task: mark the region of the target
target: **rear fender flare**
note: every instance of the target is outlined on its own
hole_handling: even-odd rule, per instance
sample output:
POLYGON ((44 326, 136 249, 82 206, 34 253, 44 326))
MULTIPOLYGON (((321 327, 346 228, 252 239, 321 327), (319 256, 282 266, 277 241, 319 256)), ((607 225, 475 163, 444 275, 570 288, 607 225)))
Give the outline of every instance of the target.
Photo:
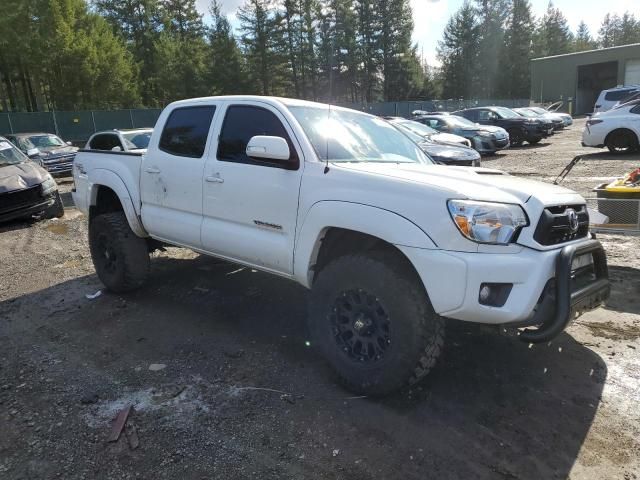
POLYGON ((135 208, 130 194, 122 178, 112 171, 103 169, 95 169, 89 173, 88 178, 90 191, 89 206, 95 206, 97 202, 97 196, 99 187, 103 186, 109 188, 115 192, 123 208, 125 215, 132 230, 137 236, 144 238, 149 236, 142 224, 135 208))

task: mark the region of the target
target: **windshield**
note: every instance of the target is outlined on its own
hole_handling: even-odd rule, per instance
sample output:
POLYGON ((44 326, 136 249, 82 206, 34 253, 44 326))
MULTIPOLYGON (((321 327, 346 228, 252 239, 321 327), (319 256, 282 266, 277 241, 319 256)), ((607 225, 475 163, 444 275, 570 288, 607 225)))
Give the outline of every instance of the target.
POLYGON ((339 109, 331 109, 327 106, 289 106, 290 110, 300 124, 315 150, 320 160, 335 162, 378 162, 401 163, 432 163, 430 159, 422 152, 419 146, 393 127, 391 123, 376 117, 354 111, 339 109))
POLYGON ((397 121, 392 123, 400 125, 406 129, 407 129, 414 133, 423 137, 428 136, 439 133, 438 131, 428 126, 418 122, 412 121, 397 121))
POLYGON ((123 133, 123 137, 127 143, 127 149, 147 149, 151 136, 151 131, 146 132, 139 132, 123 133))
POLYGON ((530 107, 529 110, 540 114, 544 114, 549 113, 549 112, 542 108, 538 107, 530 107))
POLYGON ((493 109, 496 113, 497 113, 503 118, 520 118, 520 115, 519 115, 515 112, 507 108, 503 107, 497 107, 493 109))
POLYGON ((480 125, 466 118, 454 115, 450 115, 452 116, 448 116, 444 119, 446 123, 453 126, 467 128, 467 127, 478 128, 480 125))
POLYGON ((533 117, 538 117, 538 114, 528 109, 519 109, 515 111, 524 117, 535 118, 533 117))
POLYGON ((35 148, 44 149, 48 148, 66 146, 66 144, 58 137, 54 135, 36 135, 30 136, 27 140, 30 145, 28 149, 35 148))
POLYGON ((4 139, 0 139, 0 167, 8 165, 12 165, 22 163, 28 159, 16 148, 10 143, 4 139))

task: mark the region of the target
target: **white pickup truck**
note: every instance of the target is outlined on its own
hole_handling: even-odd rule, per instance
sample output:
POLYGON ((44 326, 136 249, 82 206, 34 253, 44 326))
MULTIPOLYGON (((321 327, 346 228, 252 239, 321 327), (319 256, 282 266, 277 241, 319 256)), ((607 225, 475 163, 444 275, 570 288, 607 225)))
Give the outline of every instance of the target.
POLYGON ((608 298, 610 289, 604 250, 588 231, 588 214, 584 199, 575 192, 549 184, 525 180, 492 169, 437 166, 416 145, 386 121, 357 111, 298 100, 251 96, 231 96, 173 102, 161 113, 145 155, 81 150, 74 163, 74 202, 88 217, 91 255, 99 278, 111 291, 124 292, 144 285, 150 266, 149 252, 163 244, 181 246, 290 279, 310 289, 309 326, 313 340, 349 388, 367 394, 380 396, 421 379, 430 371, 442 348, 447 318, 516 328, 525 342, 546 342, 560 333, 577 314, 595 308, 608 298))

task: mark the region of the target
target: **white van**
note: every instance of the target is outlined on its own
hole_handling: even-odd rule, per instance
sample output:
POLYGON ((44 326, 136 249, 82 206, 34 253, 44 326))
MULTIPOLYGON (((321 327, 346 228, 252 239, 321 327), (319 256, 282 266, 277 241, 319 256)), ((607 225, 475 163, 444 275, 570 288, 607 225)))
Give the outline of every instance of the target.
POLYGON ((602 112, 610 110, 619 103, 624 103, 625 100, 635 94, 640 93, 640 85, 630 85, 628 86, 618 87, 607 89, 602 91, 599 96, 594 107, 594 113, 602 112))

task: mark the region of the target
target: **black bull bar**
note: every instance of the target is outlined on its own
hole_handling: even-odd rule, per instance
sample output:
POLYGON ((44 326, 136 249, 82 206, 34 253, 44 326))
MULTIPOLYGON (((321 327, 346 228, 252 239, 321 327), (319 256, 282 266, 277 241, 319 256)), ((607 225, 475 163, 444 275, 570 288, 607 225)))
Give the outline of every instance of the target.
POLYGON ((547 342, 562 332, 569 324, 575 316, 597 307, 609 298, 610 292, 606 254, 600 242, 596 240, 590 240, 578 245, 568 245, 561 250, 556 260, 556 277, 546 285, 543 295, 543 299, 532 319, 530 324, 539 326, 534 329, 525 329, 520 335, 521 340, 530 343, 536 343, 547 342), (593 257, 593 269, 596 277, 584 285, 573 288, 572 266, 574 258, 591 253, 593 257))

